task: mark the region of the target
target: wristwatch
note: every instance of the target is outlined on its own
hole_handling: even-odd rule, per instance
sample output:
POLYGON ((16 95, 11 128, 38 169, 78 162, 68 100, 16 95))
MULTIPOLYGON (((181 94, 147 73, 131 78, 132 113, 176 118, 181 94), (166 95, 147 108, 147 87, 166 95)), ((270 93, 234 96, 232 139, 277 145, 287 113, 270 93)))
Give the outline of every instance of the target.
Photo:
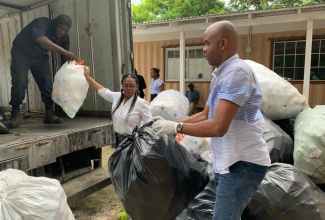
POLYGON ((176 127, 176 131, 177 133, 181 133, 182 132, 183 124, 181 121, 180 123, 178 123, 176 127))

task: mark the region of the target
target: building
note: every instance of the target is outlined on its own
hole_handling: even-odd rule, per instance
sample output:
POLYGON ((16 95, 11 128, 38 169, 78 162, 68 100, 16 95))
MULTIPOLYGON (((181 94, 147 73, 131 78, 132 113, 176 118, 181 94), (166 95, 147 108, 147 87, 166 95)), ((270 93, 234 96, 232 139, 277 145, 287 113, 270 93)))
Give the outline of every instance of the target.
MULTIPOLYGON (((325 104, 325 4, 317 5, 240 13, 179 19, 174 20, 139 24, 133 24, 133 41, 135 66, 140 74, 144 76, 148 86, 150 85, 150 68, 155 67, 161 68, 161 76, 165 82, 165 89, 174 89, 184 92, 188 83, 192 82, 200 92, 201 96, 198 106, 203 107, 208 97, 212 68, 207 62, 202 49, 204 45, 203 34, 206 28, 214 22, 222 20, 229 20, 237 26, 239 33, 239 56, 243 59, 250 59, 262 64, 288 79, 300 92, 306 96, 311 107, 325 104), (309 80, 311 70, 318 74, 319 80, 309 80)), ((146 97, 149 101, 149 88, 146 88, 146 97)))

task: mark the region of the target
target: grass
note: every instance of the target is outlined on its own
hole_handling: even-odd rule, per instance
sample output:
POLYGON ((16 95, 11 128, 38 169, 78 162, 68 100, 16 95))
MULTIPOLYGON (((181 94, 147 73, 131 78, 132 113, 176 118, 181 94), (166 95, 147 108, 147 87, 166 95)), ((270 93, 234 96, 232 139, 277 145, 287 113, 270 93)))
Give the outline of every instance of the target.
MULTIPOLYGON (((88 196, 78 202, 71 207, 73 213, 74 213, 77 220, 116 220, 118 213, 124 211, 123 207, 120 202, 115 193, 114 189, 112 185, 104 188, 91 195, 88 196)), ((103 148, 102 155, 103 155, 102 166, 107 169, 108 163, 108 159, 110 155, 114 152, 114 148, 108 146, 103 148)))

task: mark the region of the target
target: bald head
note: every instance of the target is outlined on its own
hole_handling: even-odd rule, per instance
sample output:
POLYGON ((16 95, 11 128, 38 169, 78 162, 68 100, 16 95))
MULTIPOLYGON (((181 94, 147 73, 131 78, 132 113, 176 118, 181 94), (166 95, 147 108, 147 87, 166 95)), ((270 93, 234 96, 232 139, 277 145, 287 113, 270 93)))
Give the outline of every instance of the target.
POLYGON ((213 24, 209 26, 206 30, 204 34, 205 48, 205 53, 208 60, 210 64, 217 67, 221 65, 225 61, 229 58, 236 54, 237 54, 238 34, 237 30, 233 23, 226 21, 221 21, 213 24))
POLYGON ((229 41, 232 43, 230 44, 237 47, 237 42, 238 34, 237 29, 234 25, 234 24, 228 21, 219 21, 221 22, 217 22, 211 25, 206 29, 206 33, 208 32, 215 37, 220 39, 225 38, 229 41))

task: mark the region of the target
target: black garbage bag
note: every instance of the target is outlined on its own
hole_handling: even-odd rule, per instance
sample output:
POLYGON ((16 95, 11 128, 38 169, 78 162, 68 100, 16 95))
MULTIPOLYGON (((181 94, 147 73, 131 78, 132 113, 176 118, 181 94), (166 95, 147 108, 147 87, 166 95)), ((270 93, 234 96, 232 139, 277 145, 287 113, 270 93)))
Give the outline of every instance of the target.
POLYGON ((11 132, 10 131, 6 125, 6 124, 0 121, 0 134, 10 134, 11 132))
POLYGON ((294 126, 295 120, 293 119, 283 119, 281 120, 273 120, 273 122, 277 124, 277 125, 281 127, 280 128, 290 136, 293 141, 294 141, 294 126))
POLYGON ((0 108, 0 134, 9 134, 11 133, 7 125, 7 121, 6 116, 3 111, 1 107, 0 108))
POLYGON ((201 192, 209 181, 209 177, 204 167, 194 158, 190 154, 187 150, 178 143, 172 135, 163 135, 159 138, 156 137, 151 128, 151 122, 133 132, 133 135, 126 137, 119 145, 116 150, 109 159, 109 171, 115 191, 122 203, 126 211, 132 220, 172 220, 187 207, 197 194, 201 192))
POLYGON ((212 155, 212 151, 205 151, 198 155, 198 161, 205 166, 210 178, 210 180, 206 187, 194 198, 188 206, 181 214, 177 216, 176 220, 199 220, 212 219, 214 210, 215 201, 216 185, 214 179, 215 173, 213 169, 212 155))
POLYGON ((212 154, 210 151, 206 151, 199 155, 199 160, 204 161, 205 161, 205 166, 210 178, 210 180, 206 187, 201 191, 189 205, 187 209, 186 208, 186 212, 188 219, 193 220, 208 219, 212 219, 213 215, 215 202, 216 184, 214 180, 215 173, 213 169, 212 154))
POLYGON ((264 116, 265 123, 265 127, 263 137, 267 144, 268 145, 271 162, 274 163, 278 162, 283 163, 293 164, 293 154, 294 146, 293 141, 289 135, 285 132, 276 124, 272 121, 266 117, 264 116))
POLYGON ((206 187, 203 190, 190 204, 186 210, 186 212, 188 219, 192 220, 207 219, 212 219, 214 210, 215 202, 216 185, 214 180, 210 180, 206 187))
POLYGON ((287 164, 275 163, 270 166, 267 173, 258 190, 245 210, 241 219, 244 220, 309 220, 320 220, 325 219, 325 193, 318 188, 307 176, 307 175, 297 169, 291 165, 287 164))

